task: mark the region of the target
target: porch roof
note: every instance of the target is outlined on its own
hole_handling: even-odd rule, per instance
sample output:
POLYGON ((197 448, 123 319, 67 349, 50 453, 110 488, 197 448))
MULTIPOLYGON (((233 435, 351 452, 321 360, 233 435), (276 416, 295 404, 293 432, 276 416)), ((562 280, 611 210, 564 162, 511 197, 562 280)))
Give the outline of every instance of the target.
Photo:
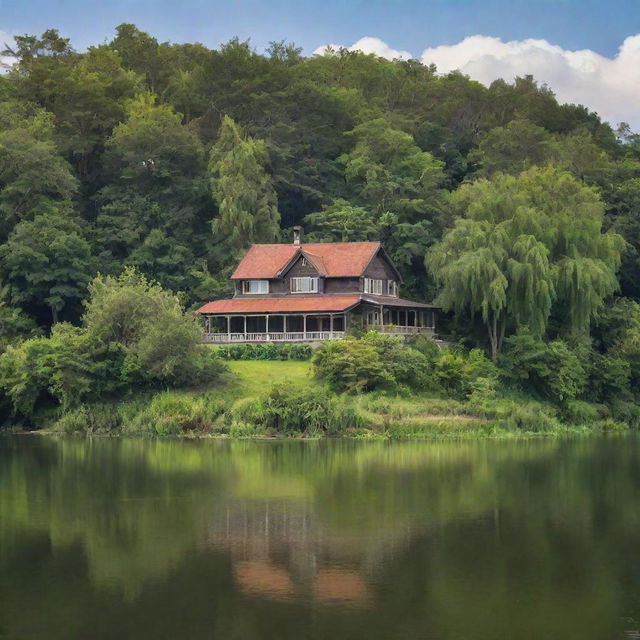
POLYGON ((361 302, 389 307, 396 307, 420 309, 429 309, 438 308, 431 305, 410 301, 405 299, 389 296, 381 296, 361 293, 359 294, 299 296, 238 298, 209 302, 198 309, 198 313, 203 314, 231 315, 235 314, 290 313, 323 312, 331 313, 348 311, 361 302))
POLYGON ((361 299, 361 295, 298 296, 248 298, 238 298, 216 301, 205 304, 197 311, 201 314, 217 314, 221 315, 275 313, 337 312, 343 312, 358 304, 361 299))
POLYGON ((440 307, 423 303, 416 302, 397 297, 369 294, 361 294, 361 301, 385 306, 386 307, 406 307, 422 309, 439 309, 440 307))

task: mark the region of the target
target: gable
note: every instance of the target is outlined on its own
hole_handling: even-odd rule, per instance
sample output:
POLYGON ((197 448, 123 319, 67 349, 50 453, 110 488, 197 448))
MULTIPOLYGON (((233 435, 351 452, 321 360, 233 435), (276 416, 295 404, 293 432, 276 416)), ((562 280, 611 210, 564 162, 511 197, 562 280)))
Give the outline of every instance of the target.
POLYGON ((395 267, 384 251, 381 249, 372 259, 365 269, 364 276, 375 279, 392 280, 401 281, 400 275, 395 267))
POLYGON ((296 256, 290 266, 281 275, 286 275, 287 278, 292 277, 317 276, 323 275, 310 258, 305 255, 303 251, 300 254, 296 256))

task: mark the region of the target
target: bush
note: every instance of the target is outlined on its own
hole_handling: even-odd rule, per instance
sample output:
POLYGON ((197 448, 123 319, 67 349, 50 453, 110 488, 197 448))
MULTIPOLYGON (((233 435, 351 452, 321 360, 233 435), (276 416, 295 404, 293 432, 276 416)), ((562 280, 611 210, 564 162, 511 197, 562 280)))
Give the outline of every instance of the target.
POLYGON ((611 404, 611 413, 613 418, 617 421, 625 423, 631 428, 636 429, 640 429, 640 406, 634 403, 621 400, 618 399, 611 404))
POLYGON ((601 406, 578 400, 570 400, 563 406, 562 416, 565 422, 576 425, 592 425, 603 417, 601 406))
POLYGON ((589 347, 583 344, 570 345, 561 339, 547 343, 537 338, 525 329, 504 340, 504 351, 500 360, 500 365, 506 378, 512 381, 518 381, 523 387, 557 403, 564 403, 577 397, 585 390, 588 379, 588 367, 589 347))
POLYGON ((475 390, 478 378, 484 379, 484 386, 495 386, 497 371, 495 365, 479 349, 473 349, 467 353, 459 349, 443 349, 432 364, 437 382, 444 391, 458 398, 464 398, 475 390))
POLYGON ((316 377, 325 380, 332 389, 339 392, 345 391, 352 393, 367 391, 387 385, 392 385, 396 382, 390 371, 387 363, 383 362, 380 354, 375 345, 362 339, 357 339, 349 336, 341 340, 330 341, 321 346, 314 355, 313 364, 316 377))
POLYGON ((124 426, 125 432, 164 436, 171 435, 181 435, 188 432, 210 432, 214 430, 214 423, 226 411, 226 404, 208 394, 189 395, 172 392, 163 392, 153 396, 148 406, 137 414, 132 421, 124 426))
POLYGON ((321 388, 312 388, 294 385, 279 385, 272 388, 270 392, 254 403, 248 401, 234 408, 232 415, 233 422, 251 424, 264 429, 288 434, 325 432, 331 434, 341 432, 346 429, 363 426, 364 421, 355 408, 346 404, 342 398, 331 395, 321 388))
POLYGON ((509 431, 533 432, 542 433, 551 433, 563 430, 562 426, 555 416, 544 406, 533 404, 524 404, 513 402, 506 407, 498 410, 498 417, 497 424, 502 428, 509 431))
POLYGON ((112 405, 102 404, 96 405, 82 405, 62 415, 53 425, 53 429, 57 431, 62 431, 67 434, 75 434, 79 433, 86 434, 113 433, 118 432, 122 426, 122 416, 118 410, 112 405))
POLYGON ((303 344, 273 343, 259 344, 242 344, 232 345, 216 348, 217 354, 222 358, 228 360, 309 360, 314 353, 310 345, 303 344))
POLYGON ((174 387, 205 384, 217 379, 227 368, 214 351, 201 344, 201 331, 194 316, 185 313, 176 298, 134 271, 127 270, 118 278, 96 278, 90 288, 91 297, 80 329, 64 323, 54 325, 50 337, 31 338, 16 346, 9 346, 0 357, 0 392, 11 401, 14 414, 30 417, 38 407, 57 404, 66 412, 85 402, 99 400, 127 385, 141 387, 174 387))
POLYGON ((434 390, 438 386, 430 360, 425 354, 404 344, 401 338, 384 334, 374 331, 369 331, 361 339, 366 343, 373 346, 396 384, 403 385, 415 390, 434 390))

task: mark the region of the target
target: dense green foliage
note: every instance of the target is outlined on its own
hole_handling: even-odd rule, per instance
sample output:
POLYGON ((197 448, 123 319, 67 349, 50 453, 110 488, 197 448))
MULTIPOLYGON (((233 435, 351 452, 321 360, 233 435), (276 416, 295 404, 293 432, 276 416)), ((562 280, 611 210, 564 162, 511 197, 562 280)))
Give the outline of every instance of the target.
POLYGON ((269 360, 273 361, 280 360, 307 360, 311 358, 313 352, 311 346, 307 344, 270 343, 266 344, 258 343, 256 344, 249 343, 245 344, 235 344, 217 348, 217 354, 222 358, 228 360, 269 360))
MULTIPOLYGON (((559 104, 550 90, 529 77, 485 87, 457 73, 442 74, 418 61, 390 61, 346 50, 304 58, 293 44, 273 43, 264 55, 235 38, 215 51, 198 44, 161 43, 132 25, 122 24, 112 40, 81 53, 55 31, 18 37, 10 53, 17 61, 0 79, 0 343, 0 363, 5 406, 26 415, 39 405, 72 406, 136 387, 169 387, 199 384, 221 369, 213 350, 198 347, 198 327, 182 310, 229 294, 229 274, 250 243, 289 240, 291 226, 304 223, 308 238, 323 241, 380 239, 403 275, 403 294, 419 300, 437 300, 450 314, 442 319, 439 333, 469 349, 444 352, 402 346, 381 336, 327 345, 315 358, 316 371, 335 390, 352 392, 385 389, 444 392, 461 398, 504 384, 552 402, 566 412, 580 412, 580 402, 589 397, 631 421, 640 384, 640 356, 637 302, 640 292, 640 138, 623 124, 616 130, 583 107, 559 104)), ((265 348, 227 350, 226 358, 299 358, 306 354, 265 348)))
POLYGON ((201 344, 201 333, 196 317, 185 313, 177 298, 149 281, 130 268, 119 277, 96 277, 89 287, 90 295, 80 328, 64 322, 54 325, 50 336, 30 338, 14 346, 10 344, 0 356, 0 388, 15 417, 31 419, 37 409, 59 406, 64 411, 68 411, 87 401, 96 400, 126 391, 129 387, 142 388, 174 387, 211 383, 226 369, 214 352, 201 344))

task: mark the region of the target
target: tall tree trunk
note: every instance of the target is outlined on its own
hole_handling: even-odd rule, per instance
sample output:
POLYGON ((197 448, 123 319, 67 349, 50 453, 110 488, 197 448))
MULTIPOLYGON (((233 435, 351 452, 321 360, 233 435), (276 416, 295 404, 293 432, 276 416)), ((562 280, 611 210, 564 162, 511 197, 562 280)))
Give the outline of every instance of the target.
POLYGON ((52 321, 54 325, 58 323, 58 311, 56 307, 52 305, 51 307, 52 317, 52 321))
POLYGON ((492 316, 486 324, 488 334, 491 348, 491 357, 493 362, 496 362, 502 345, 506 327, 506 318, 502 318, 500 323, 498 317, 500 312, 493 312, 492 316))

